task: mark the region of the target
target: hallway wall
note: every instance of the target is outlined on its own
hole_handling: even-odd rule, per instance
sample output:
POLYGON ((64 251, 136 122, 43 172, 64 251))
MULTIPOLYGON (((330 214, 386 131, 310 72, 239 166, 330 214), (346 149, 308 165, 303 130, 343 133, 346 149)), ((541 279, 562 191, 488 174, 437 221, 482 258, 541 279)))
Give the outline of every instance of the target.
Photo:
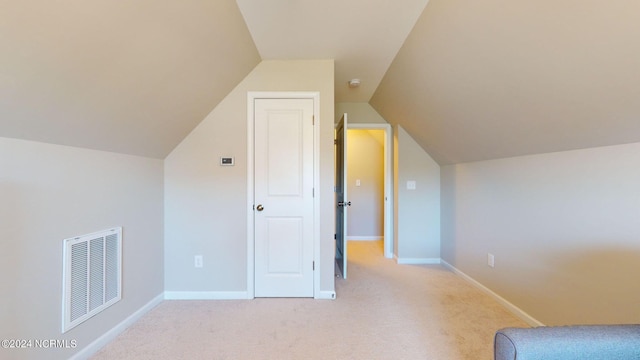
POLYGON ((348 216, 347 236, 349 240, 381 240, 384 235, 384 130, 349 129, 347 133, 348 175, 347 184, 348 198, 353 205, 347 208, 348 216))

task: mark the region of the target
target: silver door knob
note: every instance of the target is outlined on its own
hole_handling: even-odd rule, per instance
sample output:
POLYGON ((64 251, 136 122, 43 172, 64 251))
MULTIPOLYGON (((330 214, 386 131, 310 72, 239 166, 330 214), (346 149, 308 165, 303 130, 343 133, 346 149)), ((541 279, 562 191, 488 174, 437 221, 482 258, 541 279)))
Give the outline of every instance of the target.
POLYGON ((351 201, 349 201, 345 203, 344 201, 340 201, 339 203, 338 201, 338 206, 341 207, 351 206, 351 201))
POLYGON ((256 210, 259 211, 263 211, 264 209, 263 205, 259 204, 258 206, 257 204, 256 210))

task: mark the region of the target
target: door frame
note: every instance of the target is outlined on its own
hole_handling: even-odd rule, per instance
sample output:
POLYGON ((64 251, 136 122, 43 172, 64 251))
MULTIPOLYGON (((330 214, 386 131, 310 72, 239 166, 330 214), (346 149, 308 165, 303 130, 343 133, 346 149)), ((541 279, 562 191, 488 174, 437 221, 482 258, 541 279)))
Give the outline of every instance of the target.
POLYGON ((314 298, 319 298, 320 294, 320 217, 320 204, 319 197, 320 181, 319 170, 320 166, 319 129, 320 119, 319 115, 320 97, 320 92, 292 92, 270 91, 248 91, 247 96, 247 219, 247 299, 255 299, 255 235, 254 222, 255 212, 253 208, 255 203, 254 192, 254 167, 255 163, 254 152, 254 137, 255 133, 254 122, 254 104, 256 99, 312 99, 314 104, 313 145, 313 185, 314 189, 313 204, 314 213, 313 218, 313 257, 315 266, 313 278, 314 282, 314 298))
POLYGON ((385 195, 384 210, 384 256, 387 258, 393 258, 394 240, 394 224, 393 169, 393 139, 392 128, 390 124, 376 123, 348 123, 346 130, 354 129, 369 130, 384 130, 385 134, 384 151, 384 191, 385 195))

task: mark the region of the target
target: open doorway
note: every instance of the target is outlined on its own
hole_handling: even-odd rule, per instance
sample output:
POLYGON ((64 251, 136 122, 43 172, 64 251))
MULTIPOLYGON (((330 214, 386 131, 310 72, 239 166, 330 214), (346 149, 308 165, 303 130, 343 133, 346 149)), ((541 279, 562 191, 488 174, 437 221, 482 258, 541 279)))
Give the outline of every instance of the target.
POLYGON ((347 128, 347 173, 346 186, 352 206, 348 207, 347 240, 370 241, 382 241, 384 257, 393 258, 393 204, 392 141, 391 126, 387 124, 376 124, 348 123, 347 128))

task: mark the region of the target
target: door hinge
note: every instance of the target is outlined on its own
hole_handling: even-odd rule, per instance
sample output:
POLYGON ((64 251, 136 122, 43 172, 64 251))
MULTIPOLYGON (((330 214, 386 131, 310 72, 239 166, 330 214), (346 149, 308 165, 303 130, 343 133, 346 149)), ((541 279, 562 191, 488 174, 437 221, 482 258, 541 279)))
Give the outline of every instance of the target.
POLYGON ((312 270, 315 271, 315 261, 313 261, 312 264, 312 270))
POLYGON ((334 240, 337 240, 337 234, 334 233, 334 240))
POLYGON ((334 145, 337 145, 338 142, 337 139, 334 139, 334 145))
POLYGON ((316 197, 315 196, 315 188, 312 188, 312 198, 316 197))
POLYGON ((315 115, 312 115, 312 125, 315 125, 315 115))

